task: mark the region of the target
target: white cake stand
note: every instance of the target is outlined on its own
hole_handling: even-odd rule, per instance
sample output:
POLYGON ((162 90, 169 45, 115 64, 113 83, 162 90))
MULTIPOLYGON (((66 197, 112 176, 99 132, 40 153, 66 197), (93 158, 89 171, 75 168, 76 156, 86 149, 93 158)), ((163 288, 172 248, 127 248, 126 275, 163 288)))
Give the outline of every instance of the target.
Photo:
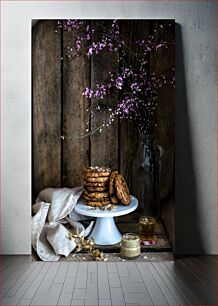
POLYGON ((115 244, 121 241, 122 236, 117 227, 114 221, 114 217, 128 214, 134 211, 138 206, 138 200, 133 196, 131 196, 131 200, 128 206, 123 205, 119 205, 115 208, 110 211, 106 210, 94 209, 84 204, 83 199, 80 199, 75 207, 75 211, 80 214, 85 216, 96 217, 96 222, 94 228, 91 233, 89 237, 94 238, 96 244, 101 245, 110 245, 115 244))

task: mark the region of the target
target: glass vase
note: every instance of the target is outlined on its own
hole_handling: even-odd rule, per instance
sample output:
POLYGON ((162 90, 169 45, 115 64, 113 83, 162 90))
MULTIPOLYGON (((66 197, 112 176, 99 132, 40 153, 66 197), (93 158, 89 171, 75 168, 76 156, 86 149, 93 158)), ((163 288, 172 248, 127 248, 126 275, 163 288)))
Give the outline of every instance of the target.
POLYGON ((137 152, 133 161, 133 177, 132 190, 134 195, 138 198, 139 204, 139 209, 140 215, 147 216, 152 216, 158 219, 160 216, 160 182, 161 160, 163 153, 162 147, 155 142, 153 134, 142 134, 141 132, 139 139, 137 152))

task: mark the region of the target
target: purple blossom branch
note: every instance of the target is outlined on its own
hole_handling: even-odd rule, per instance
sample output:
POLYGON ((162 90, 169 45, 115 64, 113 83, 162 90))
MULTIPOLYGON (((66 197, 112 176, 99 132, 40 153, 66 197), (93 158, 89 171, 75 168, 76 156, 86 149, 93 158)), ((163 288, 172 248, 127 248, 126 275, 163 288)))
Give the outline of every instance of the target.
POLYGON ((98 131, 101 132, 103 128, 111 125, 117 116, 122 120, 129 120, 136 123, 139 130, 145 133, 156 125, 156 118, 158 103, 158 97, 160 89, 166 85, 174 85, 175 81, 175 72, 171 73, 162 74, 158 76, 153 73, 148 73, 147 68, 148 59, 147 54, 155 52, 162 48, 167 48, 169 44, 175 44, 160 40, 156 40, 156 35, 159 31, 163 31, 166 26, 160 25, 158 29, 155 29, 153 35, 149 35, 147 39, 143 38, 133 42, 137 48, 136 50, 131 50, 122 37, 120 33, 119 25, 116 20, 112 21, 111 25, 106 27, 101 24, 97 23, 95 29, 85 22, 77 20, 68 20, 64 28, 69 31, 75 31, 75 40, 74 47, 68 48, 68 58, 71 59, 78 56, 86 56, 89 58, 94 55, 96 56, 102 52, 115 52, 119 53, 118 61, 120 68, 119 72, 109 71, 106 79, 101 82, 96 82, 93 88, 86 87, 81 94, 88 99, 92 99, 92 102, 87 111, 88 118, 86 132, 77 138, 83 138, 91 135, 98 131), (95 120, 95 116, 101 112, 108 117, 96 128, 90 131, 90 120, 95 120), (114 105, 110 106, 107 97, 109 96, 111 100, 114 93, 114 105), (126 55, 131 56, 126 63, 126 55))

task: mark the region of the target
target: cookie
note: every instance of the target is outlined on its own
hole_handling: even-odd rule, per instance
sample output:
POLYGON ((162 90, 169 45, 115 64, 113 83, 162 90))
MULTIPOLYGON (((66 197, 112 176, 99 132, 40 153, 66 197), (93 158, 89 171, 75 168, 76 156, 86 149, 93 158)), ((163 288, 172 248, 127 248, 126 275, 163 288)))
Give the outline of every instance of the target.
POLYGON ((108 200, 100 202, 96 201, 91 201, 84 199, 84 203, 89 206, 96 207, 100 207, 105 206, 109 204, 110 204, 112 203, 108 200))
POLYGON ((102 201, 109 200, 111 199, 109 197, 105 197, 97 198, 91 197, 87 194, 83 193, 83 198, 87 200, 94 201, 100 201, 98 202, 102 201))
POLYGON ((89 192, 99 192, 97 191, 101 192, 105 192, 109 189, 105 186, 101 187, 95 186, 85 186, 85 190, 89 192))
POLYGON ((106 183, 106 182, 108 183, 110 179, 110 176, 105 177, 101 176, 103 177, 90 177, 86 176, 85 178, 84 176, 85 181, 89 183, 91 182, 92 183, 106 183))
POLYGON ((109 187, 109 192, 112 197, 115 193, 114 184, 114 182, 115 177, 118 173, 118 171, 113 171, 110 176, 109 187))
POLYGON ((84 186, 87 187, 106 187, 104 188, 108 187, 108 182, 89 182, 85 180, 84 181, 84 186))
POLYGON ((93 167, 85 168, 83 171, 84 178, 85 177, 106 177, 110 176, 111 170, 110 168, 102 167, 101 167, 95 166, 97 167, 93 167))
POLYGON ((118 204, 119 202, 119 200, 116 196, 115 194, 114 196, 110 196, 110 201, 111 199, 112 204, 118 204))
POLYGON ((103 203, 104 204, 106 202, 110 202, 111 204, 111 200, 108 198, 96 199, 92 199, 88 198, 85 196, 83 197, 84 201, 88 202, 103 203))
POLYGON ((125 205, 129 205, 130 201, 130 195, 128 187, 125 180, 121 174, 117 174, 114 179, 114 184, 116 192, 116 195, 118 199, 119 199, 121 203, 125 205))
POLYGON ((105 198, 109 198, 109 192, 87 192, 85 189, 84 194, 85 195, 89 197, 89 198, 98 199, 105 198))
POLYGON ((109 189, 110 197, 111 201, 113 204, 117 204, 119 201, 116 195, 115 187, 114 184, 114 180, 116 176, 118 173, 118 171, 113 171, 110 176, 109 189))

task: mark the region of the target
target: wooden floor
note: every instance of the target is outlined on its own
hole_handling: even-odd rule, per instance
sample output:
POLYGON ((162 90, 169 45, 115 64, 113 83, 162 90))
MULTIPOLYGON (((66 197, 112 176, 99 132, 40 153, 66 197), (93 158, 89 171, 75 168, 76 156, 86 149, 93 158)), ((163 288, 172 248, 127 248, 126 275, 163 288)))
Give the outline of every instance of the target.
POLYGON ((181 259, 175 261, 151 262, 135 262, 129 261, 116 263, 102 262, 65 262, 49 263, 33 261, 30 256, 3 256, 1 259, 1 287, 2 301, 0 301, 0 305, 217 305, 216 295, 217 293, 217 256, 190 257, 181 259))

